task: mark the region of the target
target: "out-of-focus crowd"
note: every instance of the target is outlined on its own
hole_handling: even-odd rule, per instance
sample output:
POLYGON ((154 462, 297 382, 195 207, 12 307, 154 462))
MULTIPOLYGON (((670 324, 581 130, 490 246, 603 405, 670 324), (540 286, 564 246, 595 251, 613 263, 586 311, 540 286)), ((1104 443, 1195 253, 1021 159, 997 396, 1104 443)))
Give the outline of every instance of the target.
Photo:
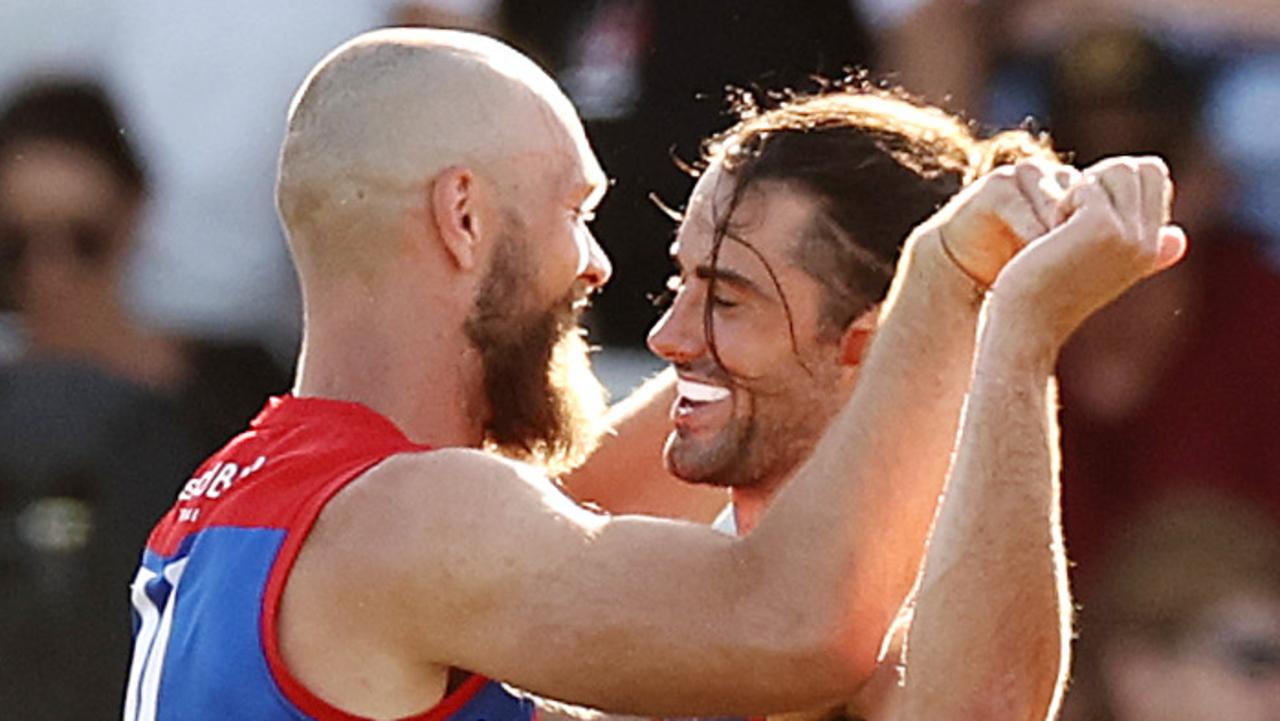
POLYGON ((1114 153, 1158 153, 1170 164, 1179 191, 1173 215, 1193 241, 1188 261, 1132 291, 1081 329, 1060 361, 1064 520, 1080 617, 1075 674, 1064 717, 1071 721, 1280 720, 1280 183, 1280 10, 1272 0, 1228 0, 1204 7, 1189 0, 818 0, 802 4, 741 0, 597 0, 263 3, 250 0, 10 0, 0 8, 0 714, 12 718, 98 719, 116 716, 128 657, 128 582, 147 531, 196 464, 248 421, 268 395, 285 392, 298 325, 296 291, 272 208, 273 170, 289 96, 312 63, 343 38, 382 24, 419 24, 482 30, 503 37, 550 68, 578 105, 613 184, 594 229, 614 260, 615 276, 590 317, 593 338, 610 349, 638 348, 656 314, 645 299, 664 282, 672 224, 652 199, 678 204, 692 182, 680 165, 697 160, 700 139, 727 125, 726 86, 764 97, 782 89, 812 90, 857 68, 992 127, 1029 123, 1052 132, 1056 145, 1080 166, 1114 153))

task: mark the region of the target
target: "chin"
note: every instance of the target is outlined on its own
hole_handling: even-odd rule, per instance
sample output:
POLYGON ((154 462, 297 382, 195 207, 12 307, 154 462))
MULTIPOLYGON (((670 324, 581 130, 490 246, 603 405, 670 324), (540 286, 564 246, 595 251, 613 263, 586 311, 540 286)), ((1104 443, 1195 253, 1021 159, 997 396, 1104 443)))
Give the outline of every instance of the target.
POLYGON ((664 462, 667 469, 673 476, 687 483, 725 488, 743 488, 755 486, 758 480, 742 468, 743 454, 735 447, 727 444, 703 443, 680 437, 679 432, 673 432, 668 438, 664 451, 664 462))

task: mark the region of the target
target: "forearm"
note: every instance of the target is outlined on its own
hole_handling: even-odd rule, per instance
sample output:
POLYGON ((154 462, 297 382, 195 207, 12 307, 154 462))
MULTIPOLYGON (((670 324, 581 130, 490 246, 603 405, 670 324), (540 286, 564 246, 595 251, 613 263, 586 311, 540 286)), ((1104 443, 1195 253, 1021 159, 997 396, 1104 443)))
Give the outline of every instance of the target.
POLYGON ((1056 450, 1057 437, 1051 380, 1052 352, 1028 349, 1027 334, 989 315, 982 331, 972 391, 967 402, 954 467, 930 542, 907 644, 906 684, 899 697, 899 719, 1041 721, 1056 708, 1068 662, 1070 611, 1060 524, 1056 450))
POLYGON ((917 577, 925 541, 947 469, 970 372, 977 321, 978 294, 971 281, 950 264, 926 234, 908 248, 880 324, 864 362, 856 390, 796 477, 786 486, 749 540, 774 563, 768 564, 791 590, 790 598, 805 596, 824 601, 843 601, 848 646, 859 662, 872 665, 881 639, 917 577))
POLYGON ((729 500, 721 489, 685 484, 668 473, 663 463, 663 444, 672 427, 670 412, 675 399, 675 373, 668 368, 648 381, 609 410, 609 424, 612 432, 603 439, 601 445, 582 466, 560 480, 564 492, 580 502, 595 505, 613 514, 639 513, 706 523, 712 521, 729 500))

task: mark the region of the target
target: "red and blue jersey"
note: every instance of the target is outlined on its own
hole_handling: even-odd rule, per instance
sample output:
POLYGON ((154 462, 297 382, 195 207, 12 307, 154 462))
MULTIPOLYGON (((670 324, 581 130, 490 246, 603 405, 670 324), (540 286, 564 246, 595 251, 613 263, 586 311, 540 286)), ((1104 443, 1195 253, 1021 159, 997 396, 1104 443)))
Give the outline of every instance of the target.
MULTIPOLYGON (((203 464, 183 487, 176 502, 152 532, 132 587, 134 647, 123 718, 127 721, 223 721, 227 719, 361 721, 325 703, 290 674, 278 648, 277 611, 288 574, 309 531, 327 502, 340 490, 383 459, 398 453, 428 450, 409 441, 390 420, 361 405, 322 399, 286 397, 272 399, 247 430, 203 464)), ((411 718, 415 721, 527 721, 534 716, 532 702, 513 695, 502 686, 476 674, 461 684, 435 707, 411 718)))

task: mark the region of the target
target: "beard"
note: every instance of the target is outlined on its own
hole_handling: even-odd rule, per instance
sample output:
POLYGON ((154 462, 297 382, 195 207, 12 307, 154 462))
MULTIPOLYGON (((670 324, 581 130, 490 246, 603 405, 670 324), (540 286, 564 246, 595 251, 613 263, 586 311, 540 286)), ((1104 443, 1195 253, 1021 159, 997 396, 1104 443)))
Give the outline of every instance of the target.
POLYGON ((668 436, 664 449, 664 461, 672 475, 690 484, 740 489, 777 487, 806 461, 843 402, 834 391, 837 386, 833 373, 805 379, 801 384, 766 389, 735 379, 723 370, 704 369, 699 375, 734 388, 732 416, 713 436, 700 438, 686 435, 678 428, 668 436))
POLYGON ((527 246, 506 234, 500 241, 472 312, 463 328, 481 357, 489 414, 483 426, 485 447, 509 457, 539 465, 552 476, 577 468, 595 449, 605 429, 606 391, 591 369, 585 331, 578 325, 590 290, 579 282, 547 308, 522 308, 517 300, 528 297, 532 284, 527 270, 533 266, 527 246))

